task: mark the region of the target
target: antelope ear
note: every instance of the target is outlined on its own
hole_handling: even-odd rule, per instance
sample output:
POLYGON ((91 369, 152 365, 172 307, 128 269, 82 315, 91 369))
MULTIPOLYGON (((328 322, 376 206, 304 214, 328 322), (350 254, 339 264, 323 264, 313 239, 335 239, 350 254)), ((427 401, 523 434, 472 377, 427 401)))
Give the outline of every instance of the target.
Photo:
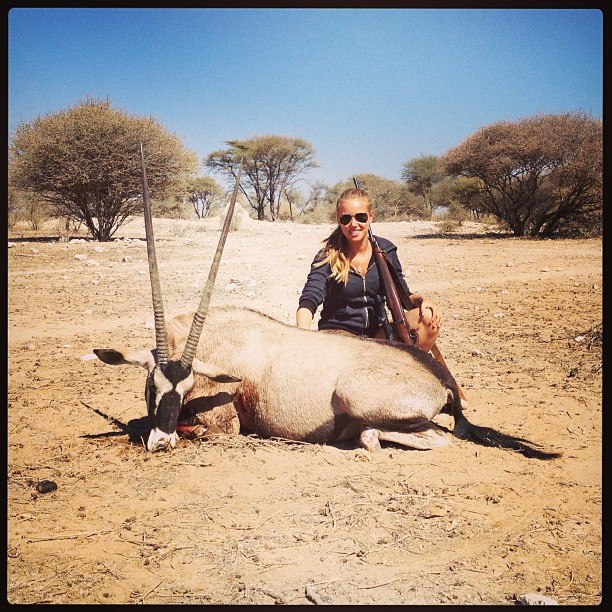
POLYGON ((208 363, 206 363, 194 357, 192 364, 192 368, 195 373, 202 375, 216 382, 226 383, 235 382, 239 382, 243 379, 235 377, 208 363))
POLYGON ((121 351, 113 349, 94 349, 93 351, 99 359, 105 363, 112 365, 127 364, 136 365, 144 368, 150 373, 155 366, 155 356, 152 350, 144 349, 139 350, 131 349, 126 349, 121 351))

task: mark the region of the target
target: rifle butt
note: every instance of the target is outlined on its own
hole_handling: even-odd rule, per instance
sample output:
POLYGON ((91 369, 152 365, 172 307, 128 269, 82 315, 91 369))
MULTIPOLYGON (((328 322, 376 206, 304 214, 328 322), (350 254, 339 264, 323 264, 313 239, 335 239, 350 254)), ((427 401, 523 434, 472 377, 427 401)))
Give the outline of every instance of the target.
MULTIPOLYGON (((442 354, 435 343, 434 343, 430 351, 435 359, 448 370, 449 369, 444 359, 442 354)), ((467 400, 460 386, 457 384, 460 399, 467 403, 467 400)))

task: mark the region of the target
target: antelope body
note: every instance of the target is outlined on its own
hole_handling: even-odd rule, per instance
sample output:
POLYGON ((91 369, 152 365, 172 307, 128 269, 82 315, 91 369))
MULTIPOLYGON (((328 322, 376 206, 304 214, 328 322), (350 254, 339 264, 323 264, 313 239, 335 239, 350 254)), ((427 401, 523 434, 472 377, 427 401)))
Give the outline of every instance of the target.
MULTIPOLYGON (((527 456, 547 459, 558 455, 531 448, 524 440, 471 424, 463 415, 457 385, 449 371, 421 349, 401 344, 301 329, 284 324, 254 310, 235 308, 209 309, 196 350, 192 387, 184 391, 180 407, 190 407, 181 414, 187 419, 196 412, 214 432, 237 433, 241 430, 265 437, 277 437, 314 443, 329 443, 356 438, 367 450, 379 450, 381 439, 421 450, 446 445, 451 439, 431 420, 443 411, 452 414, 455 421, 453 435, 489 446, 500 446, 516 450, 527 456)), ((168 321, 167 332, 170 362, 182 353, 194 313, 184 313, 168 321)), ((131 363, 155 370, 155 351, 121 351, 95 349, 99 358, 108 363, 131 363)), ((175 446, 179 410, 164 428, 149 411, 154 425, 147 444, 150 451, 175 446)))
MULTIPOLYGON (((220 426, 214 419, 228 423, 228 406, 235 412, 241 428, 267 437, 274 436, 317 443, 326 443, 358 437, 367 431, 361 442, 367 448, 377 447, 376 438, 401 440, 403 444, 417 448, 429 448, 447 443, 448 439, 431 420, 445 407, 461 412, 456 385, 449 373, 429 355, 419 349, 343 335, 303 330, 282 323, 253 310, 226 308, 209 310, 198 345, 195 358, 207 364, 207 371, 223 376, 214 380, 196 373, 193 386, 184 396, 183 405, 197 403, 199 398, 224 397, 227 402, 214 409, 222 413, 208 416, 208 422, 220 426)), ((168 323, 168 344, 171 358, 182 351, 193 314, 178 315, 168 323)), ((143 364, 125 351, 114 362, 143 364)), ((235 422, 229 431, 237 431, 235 422)), ((98 357, 105 357, 97 350, 98 357)))

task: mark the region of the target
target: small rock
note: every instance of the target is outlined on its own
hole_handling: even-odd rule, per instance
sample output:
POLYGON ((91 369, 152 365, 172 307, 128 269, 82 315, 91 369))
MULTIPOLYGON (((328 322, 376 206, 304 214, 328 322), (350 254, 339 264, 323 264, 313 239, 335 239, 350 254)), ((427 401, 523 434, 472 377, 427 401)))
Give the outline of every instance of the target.
POLYGON ((508 261, 506 264, 506 267, 512 267, 514 265, 512 261, 508 261))
POLYGON ((507 295, 509 293, 508 290, 502 290, 500 293, 503 295, 507 295))
POLYGON ((594 283, 593 288, 594 290, 598 290, 600 288, 599 285, 595 284, 594 283))
POLYGON ((495 318, 499 318, 504 317, 504 313, 502 312, 498 312, 493 315, 495 318))
POLYGON ((8 242, 8 245, 6 245, 10 248, 16 246, 16 243, 8 242))
POLYGON ((84 262, 87 266, 99 266, 100 264, 97 260, 91 259, 89 259, 84 262))
POLYGON ((436 505, 432 505, 427 508, 420 513, 419 517, 426 519, 432 518, 443 517, 449 512, 441 506, 436 505))
POLYGON ((86 309, 83 312, 83 314, 88 315, 94 314, 93 313, 92 309, 86 309))
POLYGON ((101 253, 106 251, 105 247, 99 246, 97 246, 92 249, 96 252, 97 252, 101 253))
POLYGON ((549 272, 549 269, 547 268, 541 268, 541 271, 544 272, 549 272))
POLYGON ((459 313, 453 313, 452 316, 453 318, 458 319, 460 317, 459 313))
POLYGON ((371 462, 371 459, 370 452, 362 448, 360 448, 355 451, 355 457, 354 455, 355 460, 360 461, 364 461, 371 462))
POLYGON ((82 356, 80 359, 83 361, 87 361, 97 359, 97 356, 93 353, 89 354, 87 354, 82 356))
POLYGON ((574 340, 579 343, 584 341, 585 340, 585 336, 584 335, 580 335, 576 337, 575 336, 574 340))
POLYGON ((57 484, 53 481, 47 480, 43 480, 36 484, 35 488, 37 492, 43 494, 52 492, 57 490, 57 484))
POLYGON ((477 357, 481 357, 483 354, 479 349, 475 349, 473 350, 472 351, 472 355, 477 357))
POLYGON ((481 292, 482 290, 482 288, 481 287, 477 287, 475 288, 476 292, 481 292))
POLYGON ((125 256, 122 258, 122 262, 125 263, 133 261, 131 256, 125 256))
POLYGON ((528 593, 520 596, 519 600, 520 604, 525 605, 559 605, 557 601, 543 595, 536 593, 528 593))
POLYGON ((575 377, 578 373, 578 368, 573 368, 568 372, 567 377, 575 377))
POLYGON ((145 323, 145 328, 148 329, 153 329, 154 327, 154 323, 149 321, 145 323))
POLYGON ((35 248, 31 248, 31 252, 34 253, 38 253, 40 252, 39 249, 35 248))
POLYGON ((73 257, 77 260, 85 260, 88 258, 87 255, 83 254, 77 254, 73 257))

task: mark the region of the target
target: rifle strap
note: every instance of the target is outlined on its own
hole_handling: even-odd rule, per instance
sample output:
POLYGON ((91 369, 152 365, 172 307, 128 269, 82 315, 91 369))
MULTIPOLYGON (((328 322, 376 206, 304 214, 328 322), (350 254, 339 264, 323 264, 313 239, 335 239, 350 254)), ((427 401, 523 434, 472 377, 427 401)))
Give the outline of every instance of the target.
POLYGON ((386 263, 402 304, 405 310, 411 310, 418 306, 413 304, 411 299, 399 277, 400 276, 385 252, 381 252, 386 263))

